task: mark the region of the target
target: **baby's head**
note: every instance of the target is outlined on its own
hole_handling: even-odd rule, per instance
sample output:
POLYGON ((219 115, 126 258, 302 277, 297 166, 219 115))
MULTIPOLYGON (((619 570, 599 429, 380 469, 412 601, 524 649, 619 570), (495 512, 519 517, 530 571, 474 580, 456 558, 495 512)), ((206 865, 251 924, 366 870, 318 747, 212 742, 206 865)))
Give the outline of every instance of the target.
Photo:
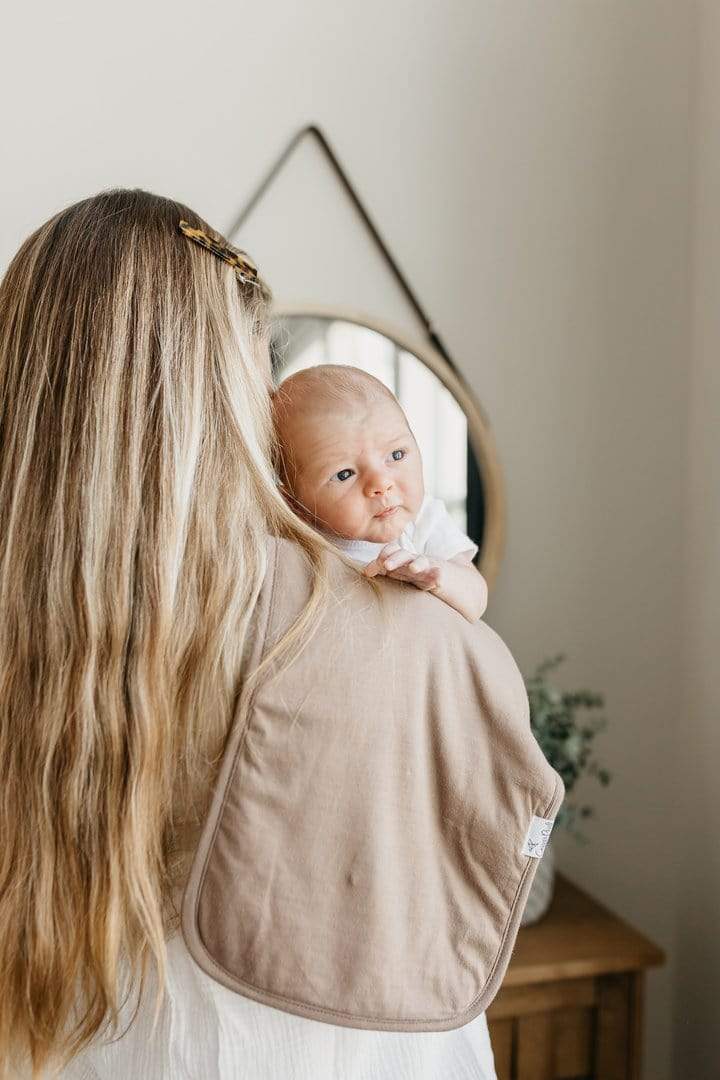
POLYGON ((381 381, 358 368, 329 364, 301 370, 284 381, 273 394, 273 410, 279 450, 278 470, 281 480, 299 511, 316 527, 343 537, 385 543, 396 540, 407 524, 416 519, 424 494, 421 454, 398 400, 381 381))

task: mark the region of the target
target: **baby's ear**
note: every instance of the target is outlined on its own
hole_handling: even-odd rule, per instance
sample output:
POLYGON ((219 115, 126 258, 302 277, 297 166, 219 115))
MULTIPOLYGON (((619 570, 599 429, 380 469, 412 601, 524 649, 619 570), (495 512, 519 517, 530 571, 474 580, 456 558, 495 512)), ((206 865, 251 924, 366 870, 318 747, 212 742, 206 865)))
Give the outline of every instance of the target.
POLYGON ((277 486, 280 494, 291 508, 297 513, 299 513, 299 507, 291 491, 282 481, 278 481, 277 486))
POLYGON ((316 525, 315 520, 312 514, 304 504, 297 499, 289 488, 281 484, 280 489, 281 493, 290 506, 299 517, 312 527, 316 525))
POLYGON ((295 509, 296 501, 291 491, 282 479, 277 478, 276 483, 278 490, 288 503, 290 503, 295 509))

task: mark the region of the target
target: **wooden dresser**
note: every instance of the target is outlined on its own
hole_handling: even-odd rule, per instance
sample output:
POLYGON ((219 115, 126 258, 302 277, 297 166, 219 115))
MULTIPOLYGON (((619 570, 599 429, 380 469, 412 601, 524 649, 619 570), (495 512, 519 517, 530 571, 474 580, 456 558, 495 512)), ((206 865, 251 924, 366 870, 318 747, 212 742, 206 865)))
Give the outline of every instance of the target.
POLYGON ((520 929, 503 984, 487 1012, 498 1080, 639 1080, 643 1005, 644 969, 664 963, 665 955, 659 947, 558 873, 552 905, 539 923, 520 929))

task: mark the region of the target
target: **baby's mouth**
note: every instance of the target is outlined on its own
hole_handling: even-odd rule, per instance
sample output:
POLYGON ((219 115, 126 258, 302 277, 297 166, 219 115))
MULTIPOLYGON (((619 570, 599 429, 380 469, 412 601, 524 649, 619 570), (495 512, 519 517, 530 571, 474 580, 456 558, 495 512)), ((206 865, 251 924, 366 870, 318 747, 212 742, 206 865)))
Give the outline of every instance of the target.
POLYGON ((399 508, 399 504, 386 508, 374 516, 380 520, 384 520, 394 515, 399 508))

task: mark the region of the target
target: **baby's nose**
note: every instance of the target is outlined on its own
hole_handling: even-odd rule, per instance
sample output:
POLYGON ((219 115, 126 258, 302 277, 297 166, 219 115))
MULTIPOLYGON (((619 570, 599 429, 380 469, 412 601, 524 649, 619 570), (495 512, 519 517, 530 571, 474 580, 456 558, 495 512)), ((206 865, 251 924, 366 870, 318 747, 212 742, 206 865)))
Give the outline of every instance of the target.
POLYGON ((392 488, 393 484, 391 477, 386 474, 376 474, 369 478, 366 488, 366 493, 371 496, 383 495, 392 488))

